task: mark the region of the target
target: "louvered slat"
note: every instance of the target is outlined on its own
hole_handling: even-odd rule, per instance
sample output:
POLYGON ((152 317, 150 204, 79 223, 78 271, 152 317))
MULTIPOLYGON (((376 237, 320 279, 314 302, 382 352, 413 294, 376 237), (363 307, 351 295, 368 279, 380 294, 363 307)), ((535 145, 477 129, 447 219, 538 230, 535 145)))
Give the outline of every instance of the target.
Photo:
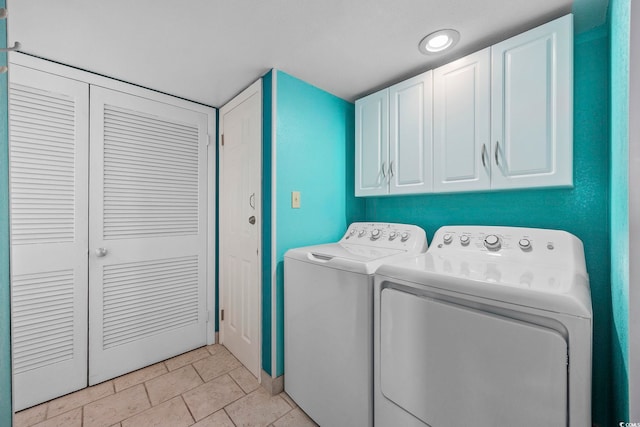
POLYGON ((104 105, 104 240, 189 235, 197 234, 199 229, 198 218, 199 203, 198 198, 198 129, 195 125, 179 123, 110 105, 104 105))
POLYGON ((73 242, 75 237, 74 221, 75 193, 74 177, 75 173, 75 110, 73 97, 12 83, 10 87, 10 149, 11 163, 10 167, 11 181, 11 232, 12 244, 18 245, 27 244, 73 242), (38 220, 37 224, 28 220, 34 218, 38 220))
POLYGON ((103 348, 107 349, 141 339, 158 333, 192 324, 198 321, 198 256, 109 265, 104 267, 103 278, 104 307, 103 316, 103 348))
POLYGON ((73 358, 73 333, 74 276, 72 270, 49 272, 14 276, 12 284, 13 290, 13 318, 14 370, 16 374, 54 364, 73 358))

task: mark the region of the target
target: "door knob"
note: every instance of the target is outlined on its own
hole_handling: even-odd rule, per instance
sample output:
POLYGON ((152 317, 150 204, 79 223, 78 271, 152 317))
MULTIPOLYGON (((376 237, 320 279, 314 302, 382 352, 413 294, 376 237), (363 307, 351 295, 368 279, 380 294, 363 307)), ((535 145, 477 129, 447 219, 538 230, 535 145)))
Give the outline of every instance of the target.
POLYGON ((103 257, 107 255, 108 251, 106 248, 97 248, 95 251, 96 256, 99 257, 103 257))
POLYGON ((251 225, 255 224, 256 220, 255 216, 250 216, 248 220, 250 224, 253 224, 251 225))

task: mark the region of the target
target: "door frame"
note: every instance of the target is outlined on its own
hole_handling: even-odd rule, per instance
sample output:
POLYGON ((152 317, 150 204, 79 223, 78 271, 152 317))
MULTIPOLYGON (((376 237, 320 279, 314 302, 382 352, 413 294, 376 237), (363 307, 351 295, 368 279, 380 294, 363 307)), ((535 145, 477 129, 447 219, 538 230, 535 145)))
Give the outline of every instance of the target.
MULTIPOLYGON (((178 106, 207 114, 208 139, 207 150, 207 202, 204 208, 207 209, 207 237, 206 274, 206 314, 207 318, 206 341, 208 345, 215 343, 215 321, 214 314, 217 295, 215 291, 216 275, 215 271, 216 253, 215 243, 217 238, 216 233, 217 213, 215 206, 217 192, 216 149, 215 138, 216 140, 217 109, 207 105, 179 98, 165 93, 124 82, 65 65, 34 57, 16 52, 10 52, 8 56, 8 65, 15 64, 52 74, 80 81, 88 84, 102 87, 153 100, 178 106)), ((13 350, 11 356, 11 377, 13 377, 13 350)), ((12 380, 12 397, 14 382, 12 380)), ((9 339, 13 339, 12 331, 9 339)))
MULTIPOLYGON (((637 217, 640 212, 640 186, 636 184, 640 175, 638 168, 640 164, 640 127, 637 122, 640 117, 640 79, 637 74, 640 69, 640 32, 636 28, 640 20, 640 5, 630 2, 629 47, 629 78, 628 147, 629 151, 628 178, 628 201, 629 205, 628 216, 629 225, 628 246, 628 261, 636 259, 640 246, 640 222, 637 217)), ((628 334, 627 338, 628 346, 628 392, 627 399, 629 407, 629 420, 640 420, 640 356, 640 292, 639 288, 640 274, 640 268, 633 262, 629 262, 628 295, 628 334)))
MULTIPOLYGON (((260 384, 262 381, 262 346, 263 337, 262 336, 262 288, 263 284, 261 271, 262 271, 262 254, 263 214, 263 189, 261 184, 256 191, 256 206, 260 206, 258 218, 256 222, 257 228, 257 240, 259 255, 257 258, 257 285, 258 292, 257 299, 258 303, 257 330, 259 331, 258 342, 258 358, 259 362, 257 379, 260 384)), ((262 90, 262 79, 259 79, 241 92, 219 109, 218 141, 221 145, 224 132, 224 114, 238 106, 251 97, 257 94, 260 98, 261 107, 263 99, 262 90)), ((224 288, 222 279, 223 271, 223 266, 220 262, 217 280, 219 284, 218 301, 224 301, 224 288)), ((221 314, 221 308, 216 314, 219 326, 219 340, 222 345, 223 342, 223 332, 221 314)), ((218 170, 221 185, 224 170, 221 151, 218 170)), ((224 259, 224 246, 220 243, 218 260, 224 259)), ((263 180, 263 169, 261 159, 259 172, 261 183, 263 180)), ((260 158, 263 159, 263 144, 260 144, 260 158)), ((221 229, 224 225, 221 221, 218 225, 221 229)), ((218 192, 219 197, 222 190, 222 185, 218 192)))

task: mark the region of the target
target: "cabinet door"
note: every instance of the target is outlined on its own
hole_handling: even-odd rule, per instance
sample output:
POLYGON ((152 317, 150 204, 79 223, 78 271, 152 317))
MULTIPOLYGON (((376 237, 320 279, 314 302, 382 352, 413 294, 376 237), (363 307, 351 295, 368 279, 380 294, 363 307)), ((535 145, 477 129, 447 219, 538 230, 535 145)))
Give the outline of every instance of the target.
POLYGON ((486 49, 434 70, 434 192, 443 192, 467 191, 489 189, 490 185, 490 161, 489 157, 490 129, 490 50, 486 49))
POLYGON ((423 193, 432 191, 432 83, 432 70, 425 73, 390 87, 389 92, 390 125, 389 166, 388 170, 390 194, 416 193, 423 193))
POLYGON ((572 15, 568 15, 505 41, 492 47, 492 188, 572 186, 573 130, 573 78, 572 15))
POLYGON ((388 162, 389 140, 388 124, 389 120, 388 97, 388 88, 356 101, 356 118, 355 122, 356 138, 355 157, 356 161, 355 168, 355 196, 364 196, 388 194, 388 181, 387 176, 389 164, 388 162))

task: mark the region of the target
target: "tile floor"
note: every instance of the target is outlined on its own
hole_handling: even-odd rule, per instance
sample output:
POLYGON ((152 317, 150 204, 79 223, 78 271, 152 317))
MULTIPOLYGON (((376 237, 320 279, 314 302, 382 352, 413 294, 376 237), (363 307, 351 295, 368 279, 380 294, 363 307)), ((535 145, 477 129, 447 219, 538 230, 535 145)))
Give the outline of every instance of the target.
POLYGON ((248 426, 293 427, 316 426, 285 393, 273 396, 260 386, 254 376, 222 345, 206 346, 131 373, 16 413, 13 427, 181 427, 248 426))

